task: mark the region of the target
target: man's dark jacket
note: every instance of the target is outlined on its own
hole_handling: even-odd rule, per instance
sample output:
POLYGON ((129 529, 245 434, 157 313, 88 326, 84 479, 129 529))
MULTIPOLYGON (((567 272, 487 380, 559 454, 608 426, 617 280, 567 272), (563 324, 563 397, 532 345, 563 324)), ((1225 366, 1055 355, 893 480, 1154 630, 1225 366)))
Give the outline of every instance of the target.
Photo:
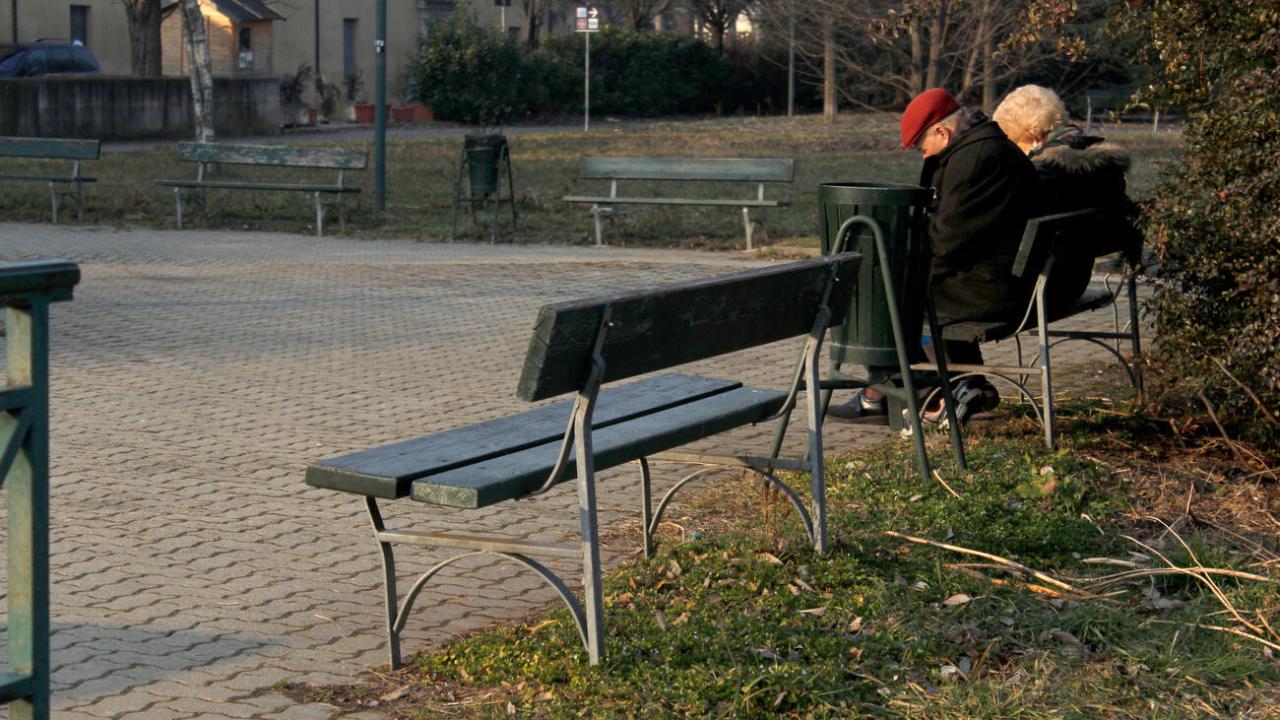
POLYGON ((979 115, 974 125, 954 138, 945 150, 925 161, 921 184, 935 189, 935 203, 930 216, 929 233, 933 264, 931 282, 939 315, 945 318, 1018 320, 1025 310, 1034 278, 1020 279, 1012 275, 1012 267, 1025 225, 1035 210, 1037 174, 1035 168, 1019 148, 1006 137, 997 124, 979 115))

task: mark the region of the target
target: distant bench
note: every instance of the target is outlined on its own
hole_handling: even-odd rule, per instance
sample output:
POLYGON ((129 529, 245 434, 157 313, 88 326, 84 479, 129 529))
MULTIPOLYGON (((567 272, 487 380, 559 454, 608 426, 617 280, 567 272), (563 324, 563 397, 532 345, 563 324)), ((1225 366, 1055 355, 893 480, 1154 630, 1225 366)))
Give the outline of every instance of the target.
POLYGON ((178 144, 179 161, 197 163, 196 177, 192 179, 165 179, 156 181, 156 185, 174 188, 177 225, 180 229, 183 224, 182 190, 187 189, 213 189, 298 192, 311 193, 314 199, 317 237, 323 235, 323 195, 338 196, 340 226, 345 229, 345 195, 361 192, 359 188, 345 184, 345 172, 353 170, 364 170, 367 166, 367 151, 344 150, 295 146, 183 142, 178 144), (235 180, 210 180, 206 178, 208 164, 230 164, 267 167, 324 169, 337 170, 336 180, 331 183, 274 182, 235 180))
POLYGON ((307 484, 364 496, 384 570, 384 607, 390 665, 401 665, 399 637, 418 593, 433 576, 456 560, 480 553, 501 557, 533 570, 558 592, 571 611, 592 665, 603 657, 604 643, 595 472, 639 460, 641 515, 646 557, 663 512, 675 491, 714 468, 732 467, 755 473, 790 499, 817 552, 827 550, 821 422, 816 394, 807 395, 808 463, 747 456, 732 457, 659 453, 748 424, 788 417, 800 386, 817 387, 819 352, 827 328, 840 323, 849 307, 860 256, 849 253, 629 293, 544 306, 539 313, 516 396, 530 402, 576 392, 576 398, 510 416, 315 462, 305 471, 307 484), (377 501, 408 498, 442 507, 433 516, 457 524, 457 509, 482 507, 536 495, 574 477, 578 478, 580 544, 558 544, 507 539, 481 530, 471 534, 386 529, 377 501), (603 384, 801 335, 808 336, 790 392, 752 388, 736 382, 676 373, 653 377, 600 391, 603 384), (412 586, 398 606, 392 542, 460 550, 428 570, 412 586), (654 509, 651 502, 649 459, 698 465, 698 469, 672 487, 654 509), (582 559, 585 609, 560 578, 535 558, 582 559), (809 469, 811 510, 773 471, 809 469))
POLYGON ((65 195, 73 198, 76 202, 78 219, 83 219, 84 210, 83 183, 96 182, 95 177, 88 177, 81 174, 81 161, 96 160, 100 157, 100 140, 44 138, 0 137, 0 157, 11 157, 44 160, 69 160, 72 164, 69 174, 29 173, 0 173, 0 180, 29 181, 47 183, 52 207, 52 221, 57 224, 59 215, 60 197, 65 195), (73 190, 69 192, 64 188, 74 186, 73 190))
POLYGON ((752 249, 753 227, 749 210, 786 207, 789 203, 765 198, 765 183, 792 183, 794 175, 794 160, 769 158, 615 157, 587 157, 581 159, 579 179, 608 179, 611 184, 608 196, 567 196, 562 199, 567 202, 591 203, 597 246, 602 245, 602 219, 615 213, 614 205, 631 204, 740 207, 742 211, 747 251, 752 249), (691 182, 736 182, 757 184, 753 196, 738 198, 709 198, 658 196, 645 197, 619 195, 619 180, 637 180, 691 182))

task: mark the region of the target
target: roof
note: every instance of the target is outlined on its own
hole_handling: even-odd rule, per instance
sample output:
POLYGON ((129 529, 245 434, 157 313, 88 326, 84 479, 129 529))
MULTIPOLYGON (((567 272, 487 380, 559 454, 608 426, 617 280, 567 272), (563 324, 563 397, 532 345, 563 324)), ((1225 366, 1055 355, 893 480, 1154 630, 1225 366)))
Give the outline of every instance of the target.
MULTIPOLYGON (((209 0, 219 12, 234 22, 246 22, 284 20, 284 17, 269 7, 264 0, 209 0)), ((164 10, 166 14, 177 8, 178 0, 166 0, 164 10)))
POLYGON ((213 0, 214 5, 227 17, 236 22, 283 20, 284 17, 270 8, 261 0, 213 0))

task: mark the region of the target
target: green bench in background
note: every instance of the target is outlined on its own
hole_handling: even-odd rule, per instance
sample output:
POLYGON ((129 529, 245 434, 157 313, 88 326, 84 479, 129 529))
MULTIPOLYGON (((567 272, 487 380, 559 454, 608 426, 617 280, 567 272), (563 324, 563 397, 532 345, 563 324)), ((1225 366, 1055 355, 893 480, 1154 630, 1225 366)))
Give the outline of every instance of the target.
POLYGON ((786 207, 789 203, 765 198, 765 183, 792 183, 794 175, 794 160, 773 158, 627 157, 588 157, 581 158, 579 178, 610 180, 610 192, 608 196, 577 195, 563 197, 566 202, 591 203, 597 247, 602 245, 603 218, 615 215, 615 205, 630 204, 741 207, 747 250, 753 250, 753 226, 749 210, 786 207), (723 182, 754 183, 756 187, 752 197, 724 198, 657 196, 644 197, 619 195, 619 180, 694 182, 723 182))
POLYGON ((79 219, 83 219, 84 211, 83 185, 97 179, 81 175, 81 162, 88 160, 97 160, 100 156, 100 140, 10 137, 0 137, 0 157, 9 157, 42 160, 68 160, 72 163, 69 173, 55 174, 34 172, 28 173, 0 172, 0 180, 41 182, 47 184, 51 201, 53 222, 58 222, 61 195, 75 199, 79 219))
POLYGON ((157 185, 174 188, 177 224, 180 229, 183 224, 182 190, 226 189, 231 190, 300 192, 312 194, 314 201, 317 237, 323 235, 323 214, 322 195, 336 195, 339 200, 339 225, 345 230, 345 195, 360 192, 360 188, 345 184, 345 172, 355 170, 364 170, 367 166, 367 151, 360 151, 296 146, 182 142, 178 144, 179 161, 198 163, 195 179, 165 179, 156 181, 157 185), (264 167, 322 169, 337 170, 336 180, 331 183, 305 183, 207 179, 210 164, 229 164, 264 167))
POLYGON ((841 321, 849 306, 860 255, 849 253, 628 293, 544 306, 538 316, 516 396, 530 402, 576 392, 575 399, 476 424, 316 462, 305 472, 308 485, 363 495, 384 567, 385 617, 390 665, 401 665, 399 637, 417 595, 433 576, 456 560, 481 553, 501 557, 533 570, 555 589, 571 610, 592 665, 605 653, 595 472, 634 461, 640 464, 641 519, 646 556, 652 551, 652 537, 674 492, 717 467, 751 471, 784 493, 794 506, 816 551, 827 550, 821 416, 815 395, 807 397, 808 462, 661 452, 741 426, 789 416, 800 386, 817 387, 819 352, 826 330, 841 321), (555 544, 508 539, 483 533, 465 534, 387 529, 377 502, 407 497, 436 506, 434 516, 457 523, 456 511, 534 496, 573 478, 578 478, 580 543, 555 544), (737 382, 677 373, 647 378, 601 391, 601 384, 802 335, 808 338, 790 392, 746 387, 737 382), (423 574, 400 601, 397 596, 393 542, 459 550, 423 574), (698 466, 652 507, 649 461, 675 462, 698 466), (555 573, 537 558, 582 559, 585 608, 555 573), (810 470, 810 508, 774 474, 774 470, 810 470))

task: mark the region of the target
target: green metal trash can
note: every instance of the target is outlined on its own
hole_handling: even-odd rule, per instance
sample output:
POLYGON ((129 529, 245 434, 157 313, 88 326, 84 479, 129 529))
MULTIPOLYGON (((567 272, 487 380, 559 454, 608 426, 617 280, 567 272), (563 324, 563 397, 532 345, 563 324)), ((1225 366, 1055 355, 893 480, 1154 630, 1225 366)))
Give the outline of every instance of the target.
POLYGON ((899 364, 879 257, 871 230, 864 224, 853 224, 841 248, 836 247, 838 231, 845 221, 860 214, 878 222, 883 234, 906 344, 912 362, 918 361, 926 298, 930 260, 925 211, 932 191, 920 186, 877 183, 831 183, 819 185, 819 217, 822 254, 855 250, 865 257, 858 274, 858 289, 843 325, 833 331, 830 350, 833 361, 842 365, 858 365, 870 368, 898 368, 899 364))
POLYGON ((468 173, 470 198, 474 198, 497 194, 502 152, 507 143, 505 136, 500 134, 468 135, 464 137, 464 149, 468 173))

